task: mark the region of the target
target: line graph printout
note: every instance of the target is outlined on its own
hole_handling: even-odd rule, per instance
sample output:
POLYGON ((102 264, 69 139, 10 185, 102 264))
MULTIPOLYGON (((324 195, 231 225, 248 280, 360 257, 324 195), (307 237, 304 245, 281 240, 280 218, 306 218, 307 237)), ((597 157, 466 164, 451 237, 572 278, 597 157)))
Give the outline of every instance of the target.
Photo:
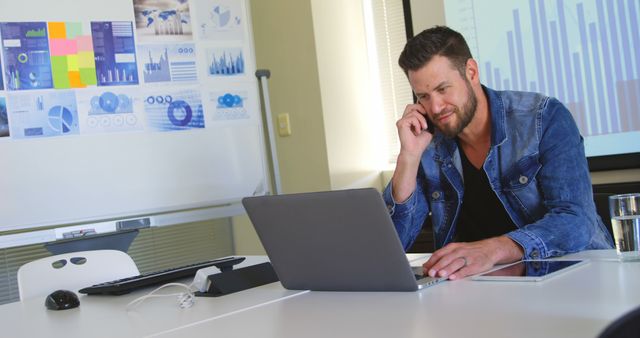
POLYGON ((636 0, 562 0, 554 1, 532 0, 500 0, 490 6, 478 0, 445 0, 446 24, 462 33, 469 43, 473 56, 479 62, 481 82, 495 89, 534 91, 558 98, 571 111, 585 141, 588 156, 640 151, 640 22, 640 3, 636 0))
POLYGON ((175 43, 171 44, 138 45, 138 50, 140 55, 141 71, 145 83, 166 82, 197 81, 196 52, 196 48, 194 43, 175 43))

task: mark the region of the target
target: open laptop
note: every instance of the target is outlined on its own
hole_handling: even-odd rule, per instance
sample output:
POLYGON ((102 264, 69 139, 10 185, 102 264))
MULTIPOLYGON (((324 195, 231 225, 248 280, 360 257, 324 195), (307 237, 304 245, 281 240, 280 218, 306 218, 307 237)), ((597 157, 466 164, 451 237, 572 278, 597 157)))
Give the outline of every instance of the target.
POLYGON ((441 282, 444 278, 417 277, 415 272, 422 275, 422 267, 411 268, 380 193, 371 188, 361 189, 251 197, 244 198, 242 202, 266 251, 275 271, 283 286, 288 289, 326 291, 412 291, 441 282))

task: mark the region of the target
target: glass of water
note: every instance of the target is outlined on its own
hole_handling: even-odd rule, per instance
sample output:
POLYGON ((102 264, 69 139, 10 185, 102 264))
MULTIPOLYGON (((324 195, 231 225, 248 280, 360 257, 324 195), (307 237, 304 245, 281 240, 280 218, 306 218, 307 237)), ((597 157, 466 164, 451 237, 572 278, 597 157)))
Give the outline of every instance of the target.
POLYGON ((632 193, 628 194, 614 195, 609 196, 609 207, 615 243, 618 256, 622 261, 636 260, 640 260, 640 193, 632 193))

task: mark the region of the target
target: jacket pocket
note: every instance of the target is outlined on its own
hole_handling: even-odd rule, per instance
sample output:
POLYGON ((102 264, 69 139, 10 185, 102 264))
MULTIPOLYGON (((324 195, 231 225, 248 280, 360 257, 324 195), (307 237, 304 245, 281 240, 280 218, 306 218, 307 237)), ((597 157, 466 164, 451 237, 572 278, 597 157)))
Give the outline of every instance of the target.
POLYGON ((541 217, 545 212, 544 204, 542 198, 542 194, 538 186, 536 177, 542 166, 539 162, 539 158, 537 153, 522 158, 515 163, 507 172, 503 177, 502 184, 503 192, 506 196, 513 211, 521 216, 525 223, 529 223, 541 217))
POLYGON ((529 186, 534 184, 536 176, 542 166, 539 162, 537 153, 522 158, 515 163, 507 172, 503 177, 502 186, 505 191, 514 191, 524 189, 529 186))

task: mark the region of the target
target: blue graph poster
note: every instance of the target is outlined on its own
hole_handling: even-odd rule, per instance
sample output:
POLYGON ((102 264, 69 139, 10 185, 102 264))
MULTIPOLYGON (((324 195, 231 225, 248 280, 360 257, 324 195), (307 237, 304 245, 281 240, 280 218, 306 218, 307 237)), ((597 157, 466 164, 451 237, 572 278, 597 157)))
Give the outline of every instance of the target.
POLYGON ((248 95, 246 90, 226 90, 224 91, 215 91, 209 92, 209 96, 210 106, 213 111, 211 115, 214 121, 226 121, 244 119, 249 119, 248 95))
POLYGON ((207 59, 207 69, 209 76, 213 77, 224 76, 224 77, 229 76, 245 75, 245 63, 242 48, 238 47, 236 48, 215 48, 207 49, 206 53, 207 59))
POLYGON ((96 68, 96 73, 99 86, 128 85, 138 84, 138 79, 133 26, 132 22, 92 22, 91 26, 96 68))
POLYGON ((161 1, 153 0, 133 0, 134 10, 136 21, 136 31, 139 41, 144 42, 155 42, 171 40, 176 41, 192 40, 191 18, 189 10, 189 0, 165 0, 161 1))
POLYGON ((11 94, 9 97, 8 108, 9 115, 11 122, 10 129, 12 138, 19 138, 47 137, 76 134, 79 134, 78 119, 75 91, 44 91, 32 94, 22 93, 11 94))
POLYGON ((133 92, 129 87, 111 87, 110 88, 82 90, 77 92, 78 112, 82 134, 116 132, 143 130, 142 106, 138 104, 139 100, 137 91, 133 92))
POLYGON ((6 102, 6 98, 4 97, 0 97, 0 137, 5 137, 10 136, 9 124, 7 110, 6 102))
POLYGON ((10 23, 0 23, 0 33, 2 37, 2 43, 4 54, 4 73, 6 80, 6 85, 8 90, 18 90, 41 89, 52 88, 53 84, 52 78, 46 22, 12 22, 10 23))
POLYGON ((233 0, 192 0, 198 9, 195 13, 196 21, 198 25, 197 29, 200 39, 217 40, 242 40, 244 37, 244 26, 242 13, 241 2, 233 0))
POLYGON ((561 0, 555 1, 533 0, 504 0, 487 7, 484 2, 475 0, 446 0, 445 7, 447 25, 461 32, 467 39, 475 59, 479 61, 481 81, 491 87, 498 89, 537 91, 557 98, 565 104, 573 114, 582 134, 587 137, 636 132, 640 131, 640 44, 640 3, 636 0, 603 1, 599 0, 561 0))
POLYGON ((169 44, 139 45, 140 62, 142 63, 142 74, 145 83, 179 81, 197 81, 196 55, 194 43, 175 43, 169 44))
POLYGON ((181 90, 169 89, 150 92, 145 96, 144 105, 148 123, 151 129, 158 131, 164 131, 187 130, 205 127, 203 107, 200 92, 196 89, 185 89, 181 90))

